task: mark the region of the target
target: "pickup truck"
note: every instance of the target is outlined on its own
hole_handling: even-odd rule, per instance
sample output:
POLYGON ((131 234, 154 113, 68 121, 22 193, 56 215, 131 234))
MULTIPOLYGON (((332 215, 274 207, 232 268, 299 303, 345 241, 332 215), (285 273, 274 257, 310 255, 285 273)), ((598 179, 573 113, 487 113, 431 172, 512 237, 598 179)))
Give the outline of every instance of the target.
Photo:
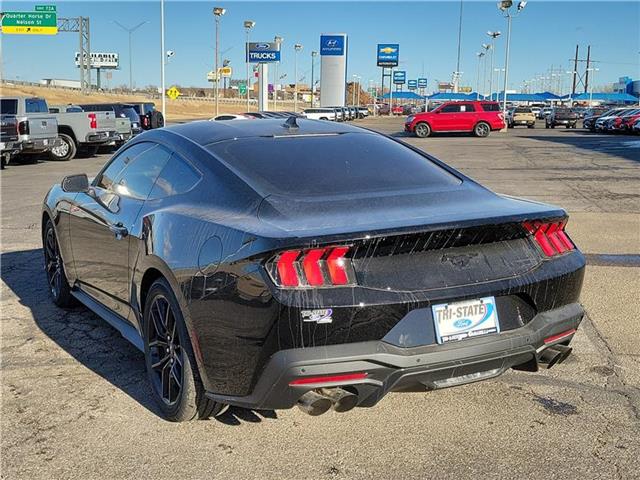
POLYGON ((551 113, 545 118, 545 128, 555 128, 556 126, 563 125, 567 128, 576 128, 579 117, 578 113, 569 108, 556 107, 552 109, 551 113))
POLYGON ((12 157, 20 151, 20 146, 17 127, 18 126, 17 117, 14 115, 8 115, 2 114, 0 117, 0 148, 1 168, 3 169, 10 161, 12 157))
POLYGON ((58 143, 58 127, 56 117, 49 113, 46 101, 42 98, 38 97, 16 96, 4 96, 0 98, 1 104, 1 110, 2 114, 16 115, 18 124, 18 140, 20 144, 22 154, 28 154, 30 159, 37 158, 32 155, 48 152, 58 143))
POLYGON ((49 154, 52 160, 66 161, 75 157, 77 153, 87 156, 95 155, 99 147, 116 139, 115 113, 111 112, 87 112, 75 105, 67 105, 65 106, 52 106, 50 110, 56 117, 58 124, 59 144, 51 149, 49 154))

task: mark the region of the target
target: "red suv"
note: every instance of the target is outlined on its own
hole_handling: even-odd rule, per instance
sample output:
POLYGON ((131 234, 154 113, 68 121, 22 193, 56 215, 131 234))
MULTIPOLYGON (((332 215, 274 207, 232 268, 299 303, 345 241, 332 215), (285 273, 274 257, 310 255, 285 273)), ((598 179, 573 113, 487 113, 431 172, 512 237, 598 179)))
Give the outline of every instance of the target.
POLYGON ((421 138, 428 137, 433 132, 470 132, 479 137, 486 137, 494 130, 502 130, 505 126, 503 115, 497 102, 475 101, 446 102, 432 111, 408 116, 405 122, 405 130, 412 133, 421 138))

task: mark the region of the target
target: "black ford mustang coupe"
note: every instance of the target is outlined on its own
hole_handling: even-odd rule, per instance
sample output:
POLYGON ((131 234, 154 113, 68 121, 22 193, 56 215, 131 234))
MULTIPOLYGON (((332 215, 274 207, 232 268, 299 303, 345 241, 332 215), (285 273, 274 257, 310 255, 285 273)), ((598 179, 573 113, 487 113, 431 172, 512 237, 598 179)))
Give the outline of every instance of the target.
POLYGON ((586 261, 565 233, 566 212, 556 207, 493 193, 443 163, 395 139, 345 124, 291 118, 242 122, 197 122, 145 132, 119 150, 90 183, 85 174, 70 176, 51 189, 44 200, 42 227, 46 272, 54 302, 63 308, 78 300, 107 321, 144 353, 149 378, 164 417, 177 422, 219 414, 228 405, 260 409, 283 409, 297 405, 311 415, 375 405, 388 391, 429 391, 491 378, 510 368, 532 372, 562 362, 572 351, 568 346, 584 314, 578 301, 586 261))

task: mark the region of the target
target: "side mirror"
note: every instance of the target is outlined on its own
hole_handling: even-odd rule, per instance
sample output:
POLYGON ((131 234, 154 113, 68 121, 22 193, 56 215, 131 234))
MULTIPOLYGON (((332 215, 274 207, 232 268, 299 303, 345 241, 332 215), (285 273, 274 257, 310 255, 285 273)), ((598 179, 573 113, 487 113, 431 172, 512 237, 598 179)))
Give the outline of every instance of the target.
POLYGON ((62 190, 69 193, 87 193, 89 190, 89 183, 88 178, 86 174, 76 174, 64 177, 61 183, 62 190))

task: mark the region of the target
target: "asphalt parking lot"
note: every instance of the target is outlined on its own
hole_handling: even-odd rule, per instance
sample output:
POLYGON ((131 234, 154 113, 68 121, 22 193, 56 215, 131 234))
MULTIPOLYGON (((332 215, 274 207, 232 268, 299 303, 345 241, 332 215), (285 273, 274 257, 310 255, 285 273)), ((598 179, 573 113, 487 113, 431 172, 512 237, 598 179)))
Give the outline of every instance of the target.
POLYGON ((640 478, 640 336, 638 332, 640 279, 640 137, 589 134, 580 130, 515 129, 483 139, 453 135, 416 139, 402 134, 402 119, 367 119, 356 123, 402 138, 448 163, 497 192, 558 204, 568 210, 571 216, 567 230, 589 260, 581 299, 588 313, 573 343, 574 354, 561 366, 535 374, 512 371, 495 380, 429 393, 390 394, 377 407, 311 418, 296 409, 285 411, 251 411, 233 408, 219 418, 175 425, 159 419, 153 404, 141 354, 95 315, 80 307, 67 313, 50 303, 42 263, 40 232, 41 202, 49 186, 71 172, 94 175, 109 157, 105 155, 59 163, 44 161, 36 165, 10 165, 0 176, 2 187, 2 419, 2 478, 132 478, 318 479, 533 478, 640 478))

